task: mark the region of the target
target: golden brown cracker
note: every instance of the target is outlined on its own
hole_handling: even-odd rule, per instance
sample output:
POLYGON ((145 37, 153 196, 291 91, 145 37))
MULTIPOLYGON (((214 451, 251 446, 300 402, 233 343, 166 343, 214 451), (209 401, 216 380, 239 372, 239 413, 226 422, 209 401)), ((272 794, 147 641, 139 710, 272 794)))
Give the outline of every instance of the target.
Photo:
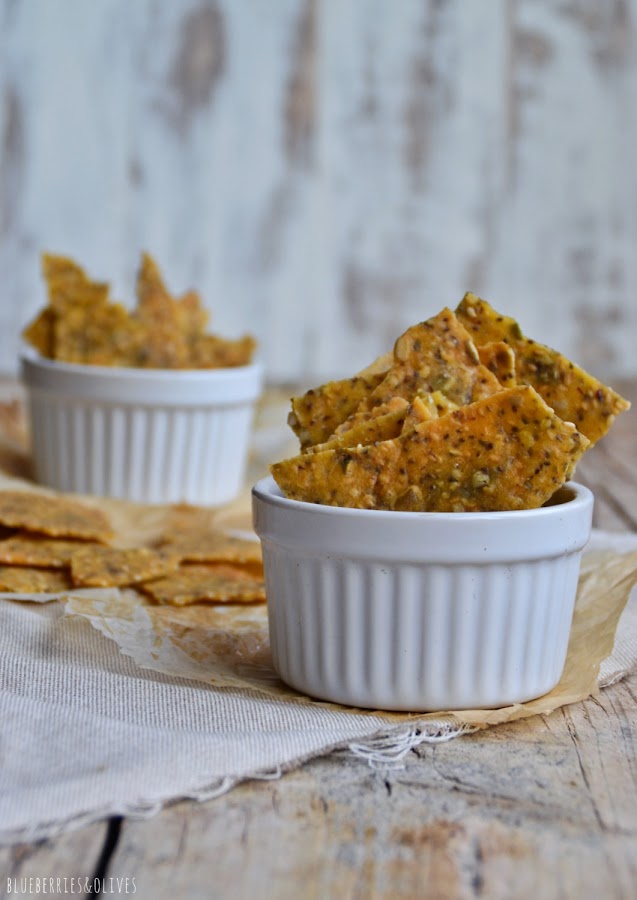
POLYGON ((0 491, 0 524, 56 537, 67 537, 104 542, 108 541, 112 535, 110 524, 105 514, 99 510, 63 496, 46 495, 25 491, 9 491, 0 491))
POLYGON ((262 571, 262 554, 260 542, 227 535, 221 532, 183 531, 164 535, 160 541, 160 547, 169 549, 179 557, 182 562, 231 563, 242 567, 247 566, 262 571))
POLYGON ((146 341, 144 331, 137 322, 131 319, 127 311, 121 304, 102 304, 96 309, 80 306, 70 309, 63 315, 57 315, 54 324, 54 358, 67 362, 92 365, 132 367, 137 365, 141 353, 145 352, 146 341))
POLYGON ((138 307, 131 313, 120 304, 108 302, 109 284, 91 281, 80 266, 68 258, 46 254, 43 258, 43 273, 48 287, 49 305, 24 329, 23 336, 41 355, 61 361, 80 364, 133 367, 183 369, 232 367, 250 364, 257 342, 249 334, 232 341, 204 332, 209 315, 196 291, 190 290, 179 298, 173 298, 166 287, 157 264, 149 254, 143 254, 137 281, 138 307))
POLYGON ((180 328, 188 339, 194 338, 204 333, 209 319, 209 314, 202 304, 201 298, 197 291, 191 289, 176 300, 176 307, 180 328))
POLYGON ((385 374, 381 372, 368 376, 361 376, 330 382, 308 391, 304 395, 291 398, 292 409, 287 422, 299 439, 302 448, 327 441, 336 431, 339 425, 349 417, 384 378, 385 374))
POLYGON ((72 588, 72 584, 68 571, 56 569, 32 568, 20 566, 12 567, 0 566, 0 592, 26 594, 55 593, 66 591, 72 588))
POLYGON ((181 606, 201 601, 217 603, 256 603, 265 601, 265 587, 263 581, 237 569, 226 565, 205 566, 201 565, 189 565, 180 569, 172 575, 140 585, 141 589, 158 603, 181 606))
POLYGON ((532 385, 549 406, 563 419, 574 423, 577 427, 593 444, 607 432, 616 415, 630 408, 630 403, 614 391, 554 350, 525 337, 519 325, 513 318, 499 314, 485 301, 473 294, 467 293, 456 310, 458 316, 469 331, 476 343, 483 344, 495 341, 504 341, 512 347, 515 353, 516 376, 519 383, 532 385))
POLYGON ((195 368, 214 368, 243 366, 250 364, 256 347, 256 341, 252 336, 246 335, 235 340, 221 338, 215 335, 203 334, 193 338, 190 347, 190 356, 189 365, 195 368))
POLYGON ((497 378, 481 364, 476 348, 467 332, 451 310, 443 309, 437 316, 411 327, 397 339, 394 350, 395 362, 377 387, 364 398, 356 409, 341 425, 340 429, 348 429, 362 421, 376 407, 385 405, 391 398, 401 397, 410 401, 416 396, 438 392, 454 404, 461 405, 492 394, 501 388, 497 378))
POLYGON ((53 359, 55 346, 54 333, 55 314, 53 309, 47 306, 39 312, 35 319, 22 331, 22 338, 39 352, 42 356, 53 359))
POLYGON ((402 433, 406 433, 420 423, 429 419, 438 417, 438 411, 432 394, 426 394, 424 397, 416 396, 410 405, 404 420, 402 429, 402 433))
POLYGON ((96 546, 88 546, 74 552, 71 557, 71 576, 75 586, 110 587, 136 584, 150 579, 162 577, 176 570, 179 563, 179 555, 171 552, 146 548, 117 549, 112 547, 96 546))
POLYGON ((57 312, 63 312, 71 306, 87 306, 93 308, 106 302, 109 294, 109 284, 102 282, 96 282, 89 278, 79 265, 67 257, 44 253, 42 257, 42 270, 48 293, 50 307, 57 312))
POLYGON ((354 447, 360 445, 364 445, 396 437, 401 433, 409 408, 409 403, 401 398, 395 398, 398 402, 394 404, 388 404, 382 408, 383 412, 375 415, 368 415, 352 427, 343 431, 339 431, 326 442, 308 447, 306 451, 313 453, 340 447, 354 447))
POLYGON ((73 553, 86 546, 98 548, 99 544, 87 544, 81 541, 50 538, 25 532, 20 532, 0 542, 0 563, 6 565, 13 565, 52 568, 68 568, 73 553))
POLYGON ((438 418, 427 420, 399 438, 359 448, 304 455, 271 466, 272 475, 286 495, 295 499, 335 506, 392 509, 411 487, 418 488, 422 497, 422 511, 486 511, 540 507, 570 475, 575 464, 589 443, 571 423, 564 423, 529 385, 503 390, 438 418))

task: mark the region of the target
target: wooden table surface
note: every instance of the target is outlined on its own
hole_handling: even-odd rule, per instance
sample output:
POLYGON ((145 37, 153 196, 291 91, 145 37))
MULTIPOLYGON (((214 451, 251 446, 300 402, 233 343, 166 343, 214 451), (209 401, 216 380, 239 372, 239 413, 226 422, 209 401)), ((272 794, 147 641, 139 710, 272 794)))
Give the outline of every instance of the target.
MULTIPOLYGON (((248 781, 225 795, 204 803, 178 802, 148 820, 110 819, 48 841, 0 849, 0 896, 9 896, 6 877, 92 877, 133 878, 137 897, 167 898, 448 898, 634 898, 637 894, 637 678, 637 674, 602 691, 599 697, 560 710, 410 752, 401 769, 373 770, 365 761, 341 752, 315 759, 276 781, 248 781)), ((596 491, 595 526, 615 530, 637 530, 637 414, 622 416, 606 439, 586 456, 578 468, 578 478, 596 491)), ((637 382, 618 386, 635 403, 637 399, 637 382)))

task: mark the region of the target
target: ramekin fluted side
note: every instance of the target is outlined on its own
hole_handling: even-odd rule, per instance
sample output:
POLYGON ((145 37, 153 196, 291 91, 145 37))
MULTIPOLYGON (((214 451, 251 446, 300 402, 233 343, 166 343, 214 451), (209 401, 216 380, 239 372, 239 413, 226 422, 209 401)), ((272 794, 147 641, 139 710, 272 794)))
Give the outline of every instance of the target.
POLYGON ((267 593, 270 639, 274 666, 282 679, 304 694, 344 704, 378 709, 416 711, 499 707, 540 696, 558 684, 566 659, 582 552, 591 530, 593 496, 587 488, 571 482, 556 494, 551 504, 538 509, 476 513, 416 513, 329 507, 288 499, 270 477, 253 487, 254 527, 262 542, 267 593))
POLYGON ((263 374, 261 364, 215 369, 183 370, 138 369, 72 364, 43 358, 28 348, 21 358, 21 370, 28 402, 34 472, 37 481, 57 490, 106 496, 150 503, 184 502, 219 505, 235 498, 243 486, 253 416, 261 390, 263 374))
POLYGON ((112 404, 80 403, 73 399, 34 391, 31 396, 32 448, 35 476, 38 481, 59 490, 100 495, 152 503, 183 501, 216 505, 229 501, 238 494, 243 481, 253 405, 245 403, 215 408, 142 407, 112 404))
POLYGON ((573 553, 566 557, 508 564, 395 566, 390 562, 290 556, 287 550, 264 544, 264 552, 273 664, 283 680, 305 694, 351 705, 402 710, 496 707, 538 696, 556 686, 565 662, 581 553, 573 553))

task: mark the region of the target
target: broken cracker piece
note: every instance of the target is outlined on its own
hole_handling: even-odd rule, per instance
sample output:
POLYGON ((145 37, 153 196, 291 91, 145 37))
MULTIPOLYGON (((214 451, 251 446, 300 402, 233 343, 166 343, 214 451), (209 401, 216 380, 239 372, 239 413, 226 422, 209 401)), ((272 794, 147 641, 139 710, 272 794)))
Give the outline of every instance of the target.
POLYGON ((67 571, 56 569, 33 568, 20 566, 14 567, 0 566, 0 592, 25 594, 56 593, 72 589, 72 582, 67 571))
POLYGON ((201 601, 217 603, 258 603, 265 601, 265 585, 261 579, 255 578, 240 570, 226 565, 205 566, 201 565, 190 565, 181 568, 172 575, 139 585, 140 589, 158 603, 182 606, 201 601))
POLYGON ((501 389, 499 381, 480 361, 477 350, 466 330, 450 309, 445 308, 437 315, 410 328, 397 339, 394 350, 394 363, 378 386, 365 396, 355 411, 341 424, 340 429, 348 429, 362 421, 377 407, 382 406, 396 396, 409 400, 427 393, 439 392, 453 404, 462 405, 492 394, 501 389))
MULTIPOLYGON (((366 418, 351 428, 341 432, 339 431, 327 441, 307 448, 306 452, 315 453, 330 449, 353 447, 360 445, 364 445, 396 437, 402 432, 409 407, 409 403, 401 398, 395 398, 398 402, 393 404, 393 408, 378 415, 366 418)), ((383 406, 383 410, 388 408, 383 406)))
POLYGON ((0 541, 0 563, 7 565, 13 565, 63 569, 69 566, 72 555, 81 548, 86 547, 92 548, 102 546, 98 544, 88 544, 82 541, 51 538, 45 536, 30 534, 24 531, 0 541))
POLYGON ((85 587, 112 587, 136 584, 155 578, 164 576, 176 570, 179 563, 179 556, 175 553, 145 548, 120 549, 101 546, 89 546, 75 551, 71 558, 71 575, 74 585, 85 587))
POLYGON ((630 403, 613 390, 551 348, 536 342, 524 336, 519 325, 513 318, 499 314, 485 301, 471 293, 467 293, 457 308, 456 313, 477 344, 485 344, 494 341, 504 341, 512 347, 515 353, 516 376, 519 383, 532 385, 549 406, 563 419, 574 423, 593 445, 607 432, 616 416, 630 407, 630 403))
MULTIPOLYGON (((298 500, 342 507, 393 509, 410 487, 418 488, 422 497, 421 511, 488 511, 539 507, 566 481, 589 442, 572 424, 562 421, 530 386, 521 386, 501 391, 435 419, 427 420, 398 438, 359 448, 331 450, 316 454, 306 454, 272 465, 271 472, 286 496, 298 500)), ((413 505, 415 495, 413 491, 408 502, 413 505)))
POLYGON ((159 547, 168 549, 179 557, 185 563, 203 562, 208 563, 230 563, 243 567, 248 567, 262 573, 263 569, 261 546, 260 542, 248 540, 227 535, 221 532, 182 531, 176 533, 166 534, 159 540, 159 547))
POLYGON ((106 542, 113 536, 109 521, 103 512, 95 508, 86 506, 77 501, 62 496, 46 495, 28 491, 0 491, 0 524, 55 537, 67 537, 106 542))
POLYGON ((335 432, 339 425, 353 413, 361 403, 385 377, 384 371, 367 376, 358 376, 338 381, 333 381, 308 391, 304 395, 291 398, 292 409, 287 422, 299 439, 302 448, 327 441, 335 432))

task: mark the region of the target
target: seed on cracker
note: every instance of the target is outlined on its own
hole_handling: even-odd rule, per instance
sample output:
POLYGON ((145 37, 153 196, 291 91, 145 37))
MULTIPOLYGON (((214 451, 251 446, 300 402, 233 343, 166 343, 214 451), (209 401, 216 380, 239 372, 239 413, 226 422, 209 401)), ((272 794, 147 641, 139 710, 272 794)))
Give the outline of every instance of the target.
POLYGON ((72 583, 68 572, 63 570, 25 567, 14 567, 0 566, 0 592, 28 594, 43 593, 55 593, 72 589, 72 583))
POLYGON ((0 524, 55 537, 68 537, 105 542, 113 535, 108 519, 100 510, 61 496, 45 495, 27 491, 0 491, 0 524))
MULTIPOLYGON (((10 565, 28 566, 50 568, 66 568, 70 565, 71 556, 81 548, 85 546, 85 542, 74 540, 57 539, 23 532, 0 541, 0 563, 10 565)), ((101 546, 95 543, 93 547, 101 546)))
POLYGON ((265 601, 265 587, 262 580, 254 577, 239 569, 224 565, 207 566, 201 565, 192 565, 181 568, 175 573, 164 578, 143 583, 138 587, 158 603, 182 606, 201 601, 216 603, 256 603, 265 601))
POLYGON ((129 585, 160 577, 176 570, 179 562, 179 556, 173 553, 143 548, 120 549, 101 546, 89 546, 75 551, 71 558, 71 576, 75 586, 111 587, 129 585))

